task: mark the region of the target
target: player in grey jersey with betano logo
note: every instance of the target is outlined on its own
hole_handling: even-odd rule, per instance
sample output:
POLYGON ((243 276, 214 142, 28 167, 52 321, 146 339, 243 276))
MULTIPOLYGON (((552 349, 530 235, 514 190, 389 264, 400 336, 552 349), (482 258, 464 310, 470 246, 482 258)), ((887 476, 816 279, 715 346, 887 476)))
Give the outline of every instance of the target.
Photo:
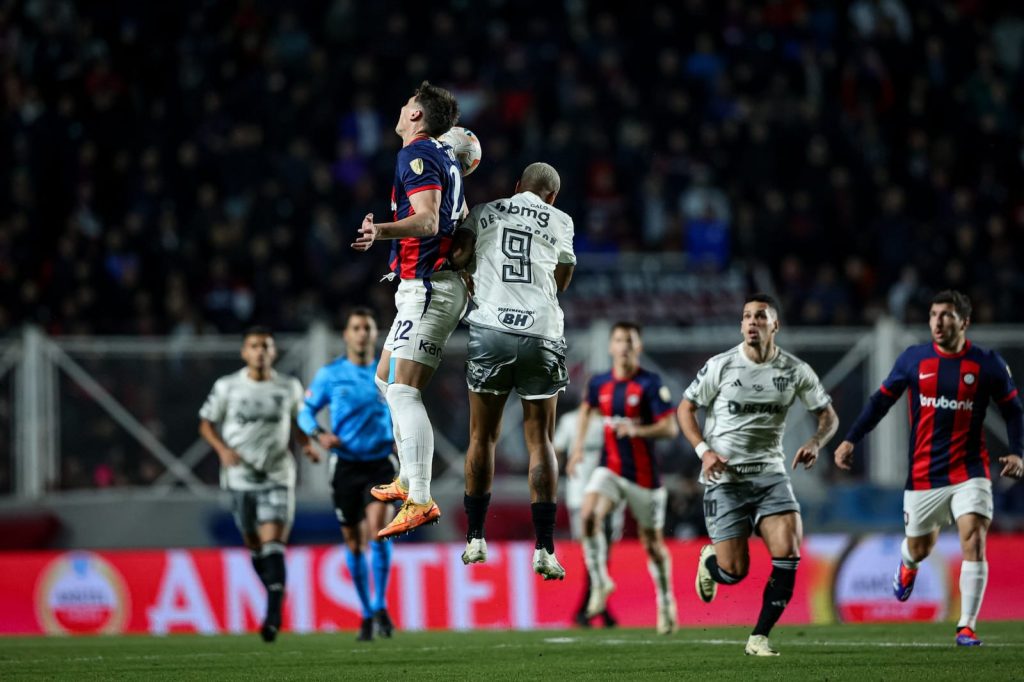
POLYGON ((267 611, 260 633, 265 642, 274 641, 281 626, 286 575, 284 549, 293 519, 296 466, 288 443, 293 435, 313 462, 319 461, 319 456, 309 439, 294 423, 303 399, 303 388, 297 379, 277 374, 272 368, 277 352, 270 329, 255 327, 245 332, 241 353, 247 367, 217 380, 199 413, 200 421, 199 433, 213 448, 221 463, 221 486, 232 493, 234 519, 251 554, 253 566, 267 590, 267 611))
POLYGON ((749 571, 748 539, 752 532, 761 535, 772 558, 773 570, 764 590, 760 616, 744 650, 747 655, 777 656, 767 637, 792 597, 802 536, 802 523, 785 464, 782 442, 787 412, 797 397, 818 419, 817 433, 795 453, 792 465, 814 466, 819 450, 836 432, 839 423, 829 397, 813 370, 797 357, 775 346, 774 338, 779 329, 778 306, 770 296, 755 293, 744 304, 741 326, 743 343, 708 360, 688 388, 678 410, 679 425, 702 461, 701 481, 705 486, 705 519, 712 542, 700 551, 696 585, 698 596, 705 602, 712 602, 719 584, 737 584, 749 571), (701 407, 707 412, 703 433, 695 415, 701 407))

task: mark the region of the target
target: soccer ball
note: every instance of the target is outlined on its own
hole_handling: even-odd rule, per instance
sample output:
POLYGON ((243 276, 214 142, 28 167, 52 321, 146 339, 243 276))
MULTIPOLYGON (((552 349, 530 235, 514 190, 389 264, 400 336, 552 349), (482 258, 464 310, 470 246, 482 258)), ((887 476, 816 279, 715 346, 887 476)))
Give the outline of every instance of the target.
POLYGON ((482 154, 482 149, 478 137, 471 131, 463 127, 457 126, 440 136, 440 140, 452 147, 455 157, 460 165, 462 177, 468 176, 478 167, 482 154))

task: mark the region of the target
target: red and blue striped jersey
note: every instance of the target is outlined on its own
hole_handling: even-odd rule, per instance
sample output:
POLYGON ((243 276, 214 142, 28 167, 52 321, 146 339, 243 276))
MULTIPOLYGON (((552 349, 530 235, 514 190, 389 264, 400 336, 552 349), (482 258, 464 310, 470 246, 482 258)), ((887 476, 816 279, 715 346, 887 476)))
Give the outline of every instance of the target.
POLYGON ((599 411, 604 420, 604 443, 600 464, 617 474, 646 488, 657 488, 661 486, 652 440, 648 438, 618 438, 615 434, 615 424, 623 420, 630 420, 638 424, 653 424, 676 409, 669 401, 669 393, 658 374, 639 368, 631 377, 616 377, 612 371, 592 377, 587 389, 586 402, 590 407, 599 411))
POLYGON ((451 249, 453 235, 461 215, 464 199, 461 171, 450 146, 432 138, 422 136, 399 150, 391 198, 393 221, 415 214, 409 197, 419 192, 432 190, 441 192, 438 231, 436 235, 428 237, 409 237, 393 241, 389 265, 391 270, 402 279, 426 278, 443 266, 451 249))
POLYGON ((922 490, 957 484, 972 478, 991 478, 989 454, 986 446, 983 425, 988 405, 992 400, 1001 405, 1016 400, 1018 393, 1007 364, 997 352, 968 343, 958 354, 948 354, 932 343, 909 347, 900 356, 879 391, 893 402, 908 390, 910 429, 910 466, 906 486, 907 490, 922 490))

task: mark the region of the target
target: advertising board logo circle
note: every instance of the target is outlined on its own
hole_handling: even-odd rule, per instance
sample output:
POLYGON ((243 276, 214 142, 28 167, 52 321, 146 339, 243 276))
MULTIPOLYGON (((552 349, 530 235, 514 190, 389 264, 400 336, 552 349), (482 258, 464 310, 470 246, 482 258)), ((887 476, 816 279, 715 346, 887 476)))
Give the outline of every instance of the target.
POLYGON ((833 589, 833 602, 838 622, 938 621, 945 618, 949 598, 947 586, 948 581, 941 555, 921 564, 912 595, 907 602, 899 602, 893 594, 892 582, 895 571, 901 559, 902 536, 866 536, 852 543, 840 559, 835 574, 833 589))
POLYGON ((99 555, 89 552, 71 552, 57 557, 47 565, 37 583, 35 593, 35 604, 38 621, 47 634, 110 634, 123 632, 129 607, 128 595, 123 578, 115 567, 99 555))

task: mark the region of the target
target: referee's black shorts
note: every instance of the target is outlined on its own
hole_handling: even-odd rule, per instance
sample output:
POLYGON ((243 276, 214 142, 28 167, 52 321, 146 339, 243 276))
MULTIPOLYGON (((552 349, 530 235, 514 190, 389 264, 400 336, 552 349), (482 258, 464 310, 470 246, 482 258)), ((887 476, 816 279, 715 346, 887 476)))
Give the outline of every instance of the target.
POLYGON ((337 517, 341 525, 348 527, 358 525, 365 517, 365 507, 376 500, 370 493, 371 488, 377 485, 389 483, 393 480, 397 472, 397 460, 393 454, 379 459, 364 461, 347 460, 336 456, 331 457, 331 469, 332 495, 337 517))

